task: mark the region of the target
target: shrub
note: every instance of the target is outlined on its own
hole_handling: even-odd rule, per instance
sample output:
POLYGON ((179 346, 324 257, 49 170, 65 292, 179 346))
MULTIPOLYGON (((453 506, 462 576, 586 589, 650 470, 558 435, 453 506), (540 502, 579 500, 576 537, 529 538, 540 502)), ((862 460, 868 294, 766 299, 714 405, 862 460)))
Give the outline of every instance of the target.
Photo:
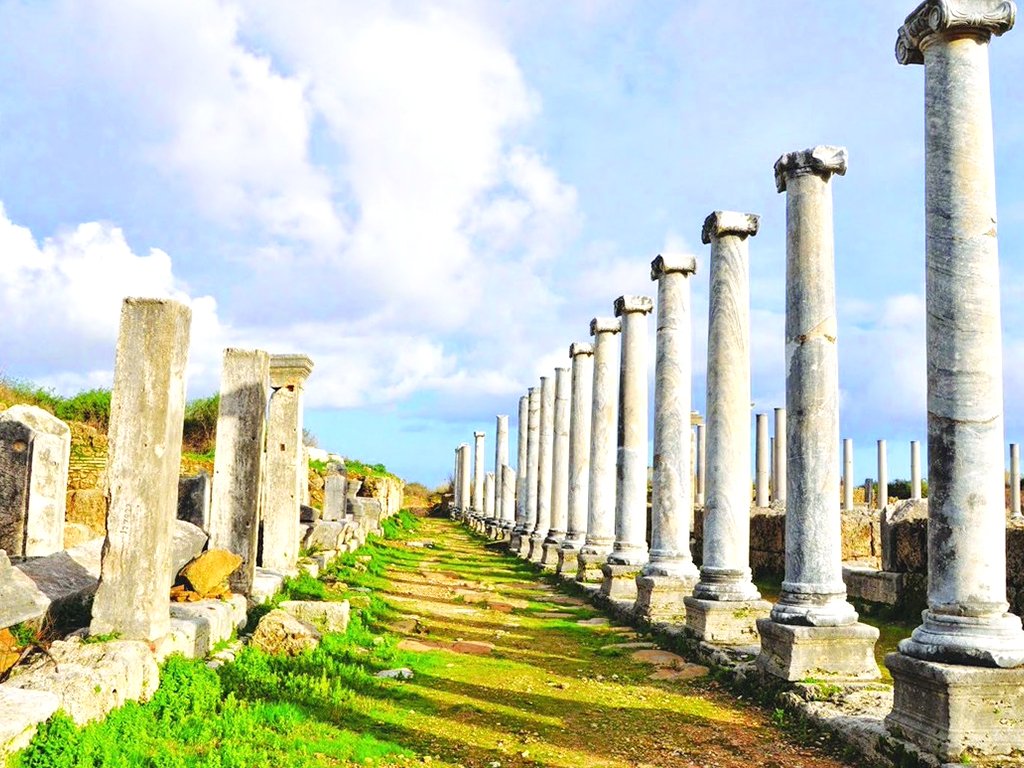
POLYGON ((211 454, 215 446, 216 431, 219 409, 219 393, 206 398, 192 400, 186 406, 184 418, 183 443, 188 451, 197 454, 211 454))

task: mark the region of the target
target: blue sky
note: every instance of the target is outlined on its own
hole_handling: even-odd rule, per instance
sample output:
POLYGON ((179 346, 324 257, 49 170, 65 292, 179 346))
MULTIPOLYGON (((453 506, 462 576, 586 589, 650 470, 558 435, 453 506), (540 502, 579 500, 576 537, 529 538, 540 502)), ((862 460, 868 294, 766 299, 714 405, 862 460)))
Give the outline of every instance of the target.
MULTIPOLYGON (((897 28, 914 1, 712 0, 685 2, 288 2, 0 2, 0 290, 8 316, 0 328, 0 372, 68 391, 110 384, 119 300, 126 295, 170 295, 193 304, 190 397, 215 392, 225 345, 310 354, 318 366, 308 383, 306 420, 325 448, 387 465, 407 478, 437 484, 450 472, 454 446, 480 428, 492 436, 496 412, 515 416, 519 394, 567 358, 569 343, 586 339, 589 318, 610 313, 616 295, 654 292, 647 265, 661 250, 693 251, 701 265, 694 283, 694 404, 703 411, 708 269, 699 227, 710 210, 733 209, 761 214, 761 231, 751 242, 753 389, 756 411, 783 403, 784 198, 774 190, 772 164, 781 153, 827 142, 847 146, 850 171, 834 181, 843 435, 855 438, 858 478, 874 474, 873 440, 890 441, 890 478, 909 475, 907 440, 924 438, 923 69, 898 66, 892 52, 897 28)), ((1018 29, 993 42, 991 53, 1002 266, 1007 440, 1024 439, 1024 310, 1024 264, 1024 34, 1018 29)))

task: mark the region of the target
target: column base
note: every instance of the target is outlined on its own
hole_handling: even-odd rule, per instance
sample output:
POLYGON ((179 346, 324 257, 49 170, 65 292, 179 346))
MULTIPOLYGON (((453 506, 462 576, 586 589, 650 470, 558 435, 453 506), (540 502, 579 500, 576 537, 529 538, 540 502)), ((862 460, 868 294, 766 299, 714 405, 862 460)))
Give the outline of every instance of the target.
POLYGON ((523 533, 512 530, 508 539, 508 549, 510 553, 518 555, 523 537, 523 533))
POLYGON ((721 601, 705 600, 694 597, 685 597, 684 602, 686 613, 686 627, 695 636, 711 644, 730 645, 757 645, 760 640, 756 624, 757 619, 767 618, 772 607, 771 603, 761 600, 733 601, 721 601))
POLYGON ((685 598, 691 595, 696 578, 687 579, 672 576, 646 575, 640 574, 636 579, 637 596, 633 613, 639 618, 651 623, 684 623, 686 617, 685 598))
POLYGON ((1000 765, 1017 764, 1024 747, 1024 669, 996 669, 919 660, 900 653, 889 653, 884 660, 894 679, 894 706, 885 721, 888 731, 898 738, 906 739, 945 763, 969 762, 974 763, 996 762, 1000 765))
POLYGON ((900 653, 924 660, 957 665, 961 664, 1005 668, 1024 666, 1024 634, 1020 618, 1013 614, 990 615, 981 617, 939 614, 927 609, 923 615, 923 623, 914 630, 911 637, 899 642, 900 653))
POLYGON ((579 565, 578 561, 579 553, 577 549, 567 549, 563 548, 559 550, 558 559, 558 564, 556 570, 557 575, 566 580, 572 580, 576 578, 579 565))
POLYGON ((529 547, 526 555, 526 559, 535 563, 540 563, 543 557, 543 536, 538 534, 532 534, 529 538, 529 547))
POLYGON ((858 623, 840 627, 817 627, 781 624, 769 619, 758 619, 756 625, 760 636, 761 650, 756 663, 760 670, 787 681, 797 681, 809 678, 835 680, 866 681, 878 679, 880 674, 874 655, 874 647, 880 633, 877 628, 858 623))
POLYGON ((602 596, 608 599, 627 602, 635 602, 637 595, 637 586, 636 581, 641 566, 606 563, 600 568, 603 576, 600 592, 602 596))
POLYGON ((542 555, 539 562, 543 570, 553 572, 557 570, 559 558, 560 542, 545 541, 542 545, 542 555))
POLYGON ((603 580, 602 566, 607 562, 607 552, 603 553, 599 552, 580 552, 577 558, 577 571, 575 581, 582 583, 601 583, 603 580))

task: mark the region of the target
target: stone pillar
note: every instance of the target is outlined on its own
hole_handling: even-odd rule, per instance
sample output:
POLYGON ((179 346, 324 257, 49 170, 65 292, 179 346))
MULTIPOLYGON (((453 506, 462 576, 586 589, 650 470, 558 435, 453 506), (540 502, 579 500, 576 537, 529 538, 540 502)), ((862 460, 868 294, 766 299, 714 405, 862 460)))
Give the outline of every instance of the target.
MULTIPOLYGON (((267 406, 270 398, 270 355, 262 350, 225 349, 223 356, 209 531, 209 547, 228 550, 242 557, 242 564, 230 577, 230 589, 245 595, 250 594, 256 566, 259 532, 267 406)), ((344 510, 343 495, 340 502, 344 510)))
POLYGON ((45 556, 64 550, 64 533, 71 441, 71 433, 67 424, 43 409, 27 405, 15 405, 0 414, 0 547, 12 558, 45 556))
POLYGON ((519 556, 525 559, 529 558, 530 544, 530 537, 536 524, 538 505, 540 406, 541 395, 539 386, 528 389, 527 454, 527 474, 525 487, 526 497, 525 513, 522 530, 514 532, 512 541, 519 556), (521 535, 516 540, 516 533, 521 535))
POLYGON ((696 505, 702 507, 705 505, 706 492, 706 428, 705 424, 701 424, 696 427, 697 443, 697 463, 696 482, 697 488, 695 496, 696 498, 696 505))
POLYGON ((881 439, 877 441, 877 461, 878 483, 878 508, 883 511, 888 505, 888 484, 887 461, 887 448, 886 441, 881 439))
POLYGON ((649 560, 636 580, 637 595, 634 614, 650 622, 681 622, 685 614, 684 597, 689 595, 699 575, 689 547, 693 516, 693 476, 691 471, 692 321, 689 278, 697 271, 696 259, 691 256, 659 256, 651 264, 651 277, 658 282, 657 327, 653 452, 654 456, 649 560))
POLYGON ((485 448, 485 433, 477 431, 474 435, 474 451, 471 508, 475 516, 479 517, 483 514, 484 500, 485 448))
POLYGON ((458 446, 455 450, 455 460, 452 478, 452 493, 454 510, 457 512, 461 510, 461 500, 460 461, 461 451, 458 446))
POLYGON ((510 529, 509 536, 509 550, 513 549, 513 545, 517 545, 515 532, 519 531, 520 537, 526 514, 526 501, 527 437, 529 413, 529 397, 525 395, 520 397, 518 412, 517 437, 517 462, 515 475, 516 481, 514 493, 515 503, 514 520, 513 524, 506 526, 510 529))
POLYGON ((988 46, 991 36, 1004 33, 1014 25, 1015 4, 998 0, 930 0, 915 8, 899 32, 896 50, 899 62, 925 64, 926 284, 929 467, 928 534, 928 606, 921 625, 885 659, 894 679, 894 708, 886 724, 946 762, 960 762, 962 757, 1000 756, 1024 751, 1024 730, 1010 713, 1024 711, 1024 632, 1019 618, 1008 612, 1005 553, 1002 357, 994 156, 989 87, 988 46))
POLYGON ((557 368, 556 372, 555 393, 553 417, 551 501, 550 510, 550 526, 543 543, 542 567, 546 570, 556 571, 559 563, 559 552, 567 531, 568 519, 569 463, 569 433, 570 423, 569 402, 571 394, 571 383, 570 368, 557 368))
POLYGON ((168 634, 170 619, 170 591, 174 573, 172 548, 185 402, 185 381, 191 318, 190 308, 170 300, 128 298, 123 302, 114 371, 109 424, 107 476, 110 503, 106 519, 106 536, 102 551, 101 574, 92 607, 91 635, 118 633, 121 639, 156 641, 168 634))
MULTIPOLYGON (((785 526, 785 575, 779 599, 772 609, 770 619, 757 620, 762 646, 757 662, 761 670, 790 681, 813 677, 832 677, 840 679, 873 679, 880 675, 872 652, 879 633, 876 628, 858 623, 858 615, 847 600, 842 574, 841 514, 835 490, 839 484, 839 391, 831 176, 846 174, 847 152, 842 147, 822 146, 783 155, 775 165, 777 190, 787 193, 786 304, 786 410, 795 417, 788 423, 789 487, 785 526)), ((845 496, 852 497, 852 466, 844 479, 845 496)), ((852 442, 845 443, 852 465, 852 442)))
POLYGON ((769 459, 768 436, 768 421, 767 414, 757 414, 755 418, 755 496, 754 505, 759 508, 769 507, 769 459))
POLYGON ((602 567, 612 549, 615 534, 616 458, 616 428, 618 391, 617 358, 614 336, 622 330, 619 318, 593 318, 589 329, 594 339, 594 374, 593 378, 587 532, 584 545, 578 557, 577 581, 586 583, 603 581, 602 567))
POLYGON ((494 473, 496 508, 491 524, 500 525, 500 518, 498 506, 502 497, 502 486, 503 478, 501 468, 509 463, 508 415, 503 415, 496 416, 495 461, 494 473))
POLYGON ((1011 443, 1010 448, 1010 512, 1012 517, 1017 518, 1021 517, 1021 507, 1020 486, 1021 482, 1020 469, 1020 455, 1019 444, 1011 443))
POLYGON ((530 536, 530 550, 527 558, 534 562, 540 563, 543 556, 543 543, 549 529, 551 520, 551 497, 553 434, 554 428, 554 406, 555 382, 552 377, 541 377, 539 409, 538 466, 537 479, 537 510, 535 524, 530 536))
POLYGON ((648 393, 647 314, 653 310, 653 299, 643 296, 622 296, 615 300, 615 314, 620 319, 622 335, 620 357, 615 512, 615 541, 606 563, 602 568, 603 580, 600 594, 609 599, 636 601, 636 578, 648 559, 648 547, 646 539, 648 458, 648 393))
POLYGON ((920 463, 920 446, 919 441, 911 441, 910 445, 911 451, 911 498, 915 500, 922 500, 922 489, 920 463))
POLYGON ((872 478, 866 478, 864 482, 864 489, 865 507, 870 510, 874 504, 874 483, 872 478))
POLYGON ((495 512, 495 505, 496 499, 495 494, 496 490, 495 485, 495 474, 492 472, 486 472, 484 478, 483 507, 482 513, 485 519, 493 519, 495 512))
POLYGON ((703 524, 703 561, 693 595, 686 598, 687 626, 696 636, 708 642, 726 644, 750 644, 756 642, 755 619, 768 613, 770 605, 761 601, 749 568, 750 487, 750 406, 749 237, 757 234, 759 218, 753 214, 717 211, 706 217, 702 232, 703 243, 711 245, 707 379, 707 488, 703 524))
POLYGON ((515 511, 517 479, 515 470, 507 465, 502 466, 502 496, 500 502, 500 516, 503 523, 501 537, 506 539, 514 521, 515 511))
POLYGON ((567 532, 560 549, 557 573, 565 579, 574 579, 578 571, 578 553, 586 541, 590 463, 590 444, 592 427, 594 350, 590 343, 573 343, 569 352, 572 363, 569 450, 569 481, 567 511, 567 532))
POLYGON ((299 508, 303 494, 303 488, 308 482, 308 470, 304 462, 302 394, 305 381, 312 371, 313 362, 305 355, 272 355, 270 359, 271 394, 267 427, 266 462, 266 486, 264 496, 261 566, 287 575, 295 571, 299 549, 299 508))
POLYGON ((843 439, 843 476, 842 480, 843 496, 843 510, 848 511, 853 510, 854 506, 853 496, 854 482, 854 472, 853 441, 849 438, 843 439))
POLYGON ((344 520, 347 488, 347 479, 340 468, 334 468, 325 476, 324 499, 322 517, 324 521, 336 522, 344 520))
POLYGON ((769 499, 774 501, 776 492, 775 481, 775 469, 776 465, 775 450, 775 440, 774 436, 769 436, 769 459, 768 463, 769 469, 769 499))
POLYGON ((786 437, 787 425, 787 416, 785 408, 775 408, 774 412, 775 418, 775 449, 773 470, 775 477, 775 494, 773 501, 777 507, 780 506, 784 508, 786 503, 788 479, 787 472, 787 441, 786 437))

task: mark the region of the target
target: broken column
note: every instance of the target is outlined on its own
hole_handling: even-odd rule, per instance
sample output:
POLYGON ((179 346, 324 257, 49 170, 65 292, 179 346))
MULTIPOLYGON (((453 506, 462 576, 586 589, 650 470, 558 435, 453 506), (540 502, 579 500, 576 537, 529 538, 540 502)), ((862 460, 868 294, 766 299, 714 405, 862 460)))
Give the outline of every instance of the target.
POLYGON ((767 414, 756 414, 755 421, 755 495, 754 506, 762 508, 769 506, 769 464, 768 425, 767 414))
POLYGON ((647 316, 653 309, 653 300, 645 296, 622 296, 615 300, 615 315, 620 319, 622 336, 620 356, 615 511, 615 541, 602 571, 603 577, 601 593, 606 598, 629 601, 636 600, 636 578, 648 559, 648 547, 646 538, 648 455, 648 383, 647 316))
POLYGON ((492 519, 495 512, 495 476, 493 472, 486 472, 484 476, 483 506, 482 513, 485 519, 492 519))
POLYGON ((877 461, 878 483, 878 509, 883 510, 888 506, 888 485, 887 462, 887 448, 886 441, 881 439, 877 441, 877 461))
POLYGON ((651 276, 658 284, 653 452, 654 456, 649 560, 636 580, 637 596, 633 613, 651 622, 680 622, 685 614, 683 598, 689 594, 699 575, 689 547, 693 515, 693 497, 691 464, 692 338, 692 320, 689 279, 698 268, 694 256, 660 255, 651 264, 651 276))
POLYGON ((460 511, 464 519, 468 515, 469 511, 472 492, 471 449, 468 444, 464 443, 459 446, 459 478, 460 494, 459 492, 461 506, 460 511))
POLYGON ((553 420, 552 445, 552 469, 550 515, 550 525, 543 543, 542 567, 546 570, 557 571, 559 559, 559 552, 567 531, 568 517, 569 463, 569 429, 570 425, 569 402, 571 391, 570 368, 556 368, 556 375, 553 420))
POLYGON ((540 408, 540 387, 531 387, 528 391, 527 440, 527 459, 525 489, 526 502, 521 530, 518 526, 514 531, 511 543, 520 557, 528 559, 530 550, 530 537, 536 524, 538 504, 538 492, 540 408))
POLYGON ((896 49, 900 64, 925 64, 926 305, 929 485, 928 522, 928 606, 921 625, 885 659, 894 679, 894 707, 886 721, 890 731, 912 741, 944 762, 1018 754, 1024 749, 1024 731, 1015 715, 1024 709, 1024 639, 1020 618, 1008 612, 1005 553, 1002 354, 994 158, 989 85, 988 45, 991 37, 1013 28, 1015 4, 999 0, 928 0, 915 9, 900 29, 896 49))
POLYGON ((705 424, 699 424, 696 428, 696 440, 697 444, 696 457, 697 466, 696 477, 696 490, 695 497, 697 506, 703 507, 705 503, 706 491, 706 428, 705 424))
POLYGON ((615 335, 621 331, 619 318, 593 318, 589 329, 594 339, 594 375, 593 379, 590 451, 590 469, 588 493, 587 532, 584 545, 578 556, 577 581, 590 583, 603 581, 602 567, 611 551, 615 536, 616 456, 616 429, 618 390, 618 356, 614 347, 615 335))
POLYGON ((15 405, 0 414, 0 548, 13 558, 46 556, 64 550, 64 530, 71 442, 71 433, 67 424, 43 409, 28 405, 15 405))
POLYGON ((570 347, 569 354, 572 361, 569 451, 569 482, 567 508, 567 532, 560 549, 557 572, 566 579, 574 579, 578 571, 578 554, 585 542, 587 527, 587 510, 589 489, 590 451, 593 398, 593 346, 588 343, 573 343, 570 347))
POLYGON ((911 499, 916 500, 922 499, 922 487, 920 465, 920 446, 919 441, 911 441, 910 445, 911 451, 911 499))
POLYGON ((495 458, 494 474, 496 507, 494 515, 490 522, 494 525, 500 525, 498 503, 502 496, 502 485, 503 480, 501 468, 508 463, 509 457, 508 421, 508 415, 496 415, 495 458))
POLYGON ((537 475, 536 514, 535 524, 530 536, 529 560, 539 563, 543 556, 543 544, 550 527, 551 515, 552 452, 553 448, 555 380, 547 376, 540 379, 539 423, 537 459, 538 463, 537 475))
POLYGON ((787 471, 786 408, 775 408, 774 412, 775 418, 775 447, 773 467, 774 477, 774 496, 772 500, 775 506, 785 506, 788 480, 787 471))
POLYGON ((514 533, 517 529, 521 532, 525 517, 526 497, 527 434, 529 406, 529 396, 521 396, 519 402, 517 432, 517 461, 515 473, 516 483, 514 490, 515 509, 512 524, 506 526, 510 529, 509 538, 509 549, 515 544, 514 533))
POLYGON ((759 218, 752 214, 717 211, 707 217, 702 228, 702 241, 711 247, 707 379, 707 484, 703 524, 703 561, 693 595, 685 599, 688 629, 700 638, 712 643, 745 644, 756 642, 755 618, 766 615, 771 606, 762 600, 753 582, 749 562, 750 497, 750 401, 749 238, 757 234, 759 218))
MULTIPOLYGON (((790 682, 806 678, 873 679, 879 675, 873 652, 879 630, 858 622, 858 615, 847 599, 842 574, 841 513, 835 491, 839 484, 839 388, 831 177, 846 173, 847 153, 843 147, 822 146, 782 155, 775 165, 777 191, 787 193, 786 304, 786 402, 788 415, 789 485, 785 525, 785 574, 779 598, 767 619, 757 620, 761 641, 758 668, 790 682)), ((847 497, 852 497, 852 473, 843 478, 847 497)), ((848 455, 853 443, 846 442, 848 455)))
POLYGON ((844 511, 851 511, 854 507, 853 495, 854 485, 854 474, 853 441, 849 438, 843 439, 843 475, 842 479, 843 499, 843 503, 842 507, 844 511))
POLYGON ((266 445, 266 483, 262 516, 262 559, 260 565, 275 572, 290 574, 295 571, 299 552, 299 509, 305 488, 308 484, 308 474, 302 441, 303 429, 302 395, 305 381, 313 370, 313 362, 306 355, 272 355, 270 359, 270 375, 273 392, 270 398, 266 445))
POLYGON ((185 378, 192 311, 186 306, 170 300, 127 298, 122 306, 110 408, 107 469, 109 500, 99 582, 93 603, 90 633, 96 635, 116 633, 123 639, 155 641, 168 634, 170 617, 170 590, 173 578, 172 549, 185 403, 185 378))
MULTIPOLYGON (((256 565, 259 532, 267 406, 270 396, 270 356, 262 350, 225 349, 223 356, 209 531, 209 546, 213 549, 225 549, 242 557, 242 563, 231 576, 230 587, 245 596, 250 593, 256 565)), ((339 503, 344 510, 344 493, 339 503)))
POLYGON ((478 517, 482 515, 484 502, 485 448, 485 432, 476 431, 474 435, 474 441, 471 509, 474 515, 478 517))

